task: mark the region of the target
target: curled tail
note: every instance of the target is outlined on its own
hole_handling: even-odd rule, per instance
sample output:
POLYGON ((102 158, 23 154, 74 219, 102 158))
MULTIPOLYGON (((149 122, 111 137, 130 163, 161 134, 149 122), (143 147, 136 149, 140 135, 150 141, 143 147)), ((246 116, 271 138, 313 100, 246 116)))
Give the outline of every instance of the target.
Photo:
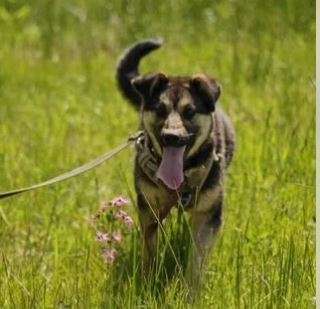
POLYGON ((117 72, 116 76, 119 88, 123 94, 134 106, 139 107, 141 102, 141 98, 139 94, 135 90, 131 83, 131 80, 139 76, 139 71, 138 69, 140 61, 142 58, 154 50, 158 49, 162 44, 162 39, 151 39, 137 43, 125 51, 117 66, 117 72))

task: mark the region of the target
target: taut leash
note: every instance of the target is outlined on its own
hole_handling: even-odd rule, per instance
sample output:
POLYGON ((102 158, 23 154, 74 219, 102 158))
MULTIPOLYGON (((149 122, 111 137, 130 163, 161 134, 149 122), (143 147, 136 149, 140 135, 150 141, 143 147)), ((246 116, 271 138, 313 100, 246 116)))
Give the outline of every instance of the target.
POLYGON ((27 187, 17 189, 5 192, 0 193, 0 199, 2 199, 15 195, 25 192, 31 191, 37 189, 55 184, 74 177, 84 173, 96 167, 109 160, 125 149, 129 146, 134 143, 141 137, 143 133, 142 131, 139 131, 134 134, 130 136, 126 142, 121 144, 117 147, 110 151, 85 164, 70 171, 57 176, 40 183, 27 187))

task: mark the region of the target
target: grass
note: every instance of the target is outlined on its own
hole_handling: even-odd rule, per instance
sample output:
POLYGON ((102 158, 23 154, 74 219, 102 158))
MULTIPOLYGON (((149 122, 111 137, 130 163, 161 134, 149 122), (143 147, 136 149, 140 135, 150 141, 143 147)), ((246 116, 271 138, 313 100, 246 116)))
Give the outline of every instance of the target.
MULTIPOLYGON (((144 61, 142 71, 162 70, 172 74, 189 74, 204 71, 218 78, 224 88, 220 103, 233 119, 237 133, 237 152, 228 177, 224 227, 205 273, 205 286, 195 308, 314 308, 315 284, 315 2, 302 3, 298 0, 284 1, 168 1, 80 1, 30 1, 0 1, 0 191, 35 183, 85 162, 120 143, 138 127, 138 115, 121 97, 116 88, 114 77, 117 59, 126 45, 144 37, 164 36, 167 42, 163 49, 144 61)), ((134 198, 132 171, 134 153, 131 149, 100 168, 68 182, 0 202, 0 307, 29 307, 186 308, 183 277, 173 270, 176 266, 170 247, 174 249, 179 260, 184 226, 175 214, 166 227, 164 241, 160 251, 159 275, 151 282, 143 283, 139 277, 140 246, 138 229, 129 237, 119 264, 114 269, 104 265, 87 219, 97 210, 101 202, 120 194, 134 198)), ((133 206, 129 211, 135 216, 133 206)))

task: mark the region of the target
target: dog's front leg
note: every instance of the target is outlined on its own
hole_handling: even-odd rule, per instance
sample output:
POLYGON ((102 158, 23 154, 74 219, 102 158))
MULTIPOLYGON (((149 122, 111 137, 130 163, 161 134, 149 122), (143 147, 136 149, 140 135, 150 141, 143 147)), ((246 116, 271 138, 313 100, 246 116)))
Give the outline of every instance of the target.
POLYGON ((150 204, 147 202, 143 196, 139 194, 138 197, 139 218, 141 227, 143 246, 142 253, 142 266, 144 275, 148 275, 154 266, 156 259, 157 238, 158 224, 158 220, 153 212, 150 208, 150 204))
POLYGON ((201 208, 197 210, 197 207, 191 211, 190 224, 192 232, 192 242, 190 250, 187 271, 187 280, 191 289, 191 296, 194 296, 201 284, 201 274, 207 258, 214 243, 217 234, 221 226, 222 217, 222 200, 215 201, 210 210, 201 211, 201 208))

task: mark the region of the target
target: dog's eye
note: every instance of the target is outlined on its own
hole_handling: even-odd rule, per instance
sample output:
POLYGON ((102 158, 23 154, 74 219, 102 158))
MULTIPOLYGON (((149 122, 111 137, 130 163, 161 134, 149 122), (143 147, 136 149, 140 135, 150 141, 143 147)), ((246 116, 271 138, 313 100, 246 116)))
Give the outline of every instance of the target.
POLYGON ((189 120, 192 119, 195 114, 195 109, 189 106, 190 107, 186 107, 183 113, 184 118, 189 119, 189 120))
POLYGON ((156 106, 155 110, 157 115, 158 116, 163 118, 166 117, 167 113, 166 106, 164 104, 160 103, 156 106))

